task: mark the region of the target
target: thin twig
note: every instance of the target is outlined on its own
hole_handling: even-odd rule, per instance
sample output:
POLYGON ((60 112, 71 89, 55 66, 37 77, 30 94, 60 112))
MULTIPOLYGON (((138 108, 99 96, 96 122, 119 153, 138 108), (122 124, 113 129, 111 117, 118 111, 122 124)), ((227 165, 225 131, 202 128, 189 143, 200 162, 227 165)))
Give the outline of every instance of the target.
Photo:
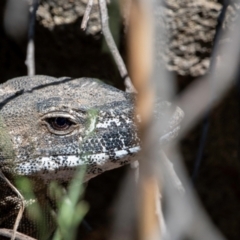
MULTIPOLYGON (((16 232, 15 235, 15 240, 37 240, 37 239, 30 237, 22 233, 18 232, 16 232)), ((13 236, 14 232, 13 230, 9 229, 0 229, 0 236, 2 236, 10 238, 13 236)))
POLYGON ((27 51, 25 65, 26 63, 28 74, 28 76, 34 76, 35 74, 35 58, 34 54, 35 52, 34 39, 34 35, 35 31, 34 30, 35 28, 36 12, 38 8, 39 3, 38 0, 33 0, 33 3, 30 8, 30 19, 29 23, 28 40, 27 51))
POLYGON ((83 18, 81 25, 81 29, 85 30, 86 29, 89 18, 90 13, 92 8, 93 2, 93 0, 88 0, 88 1, 85 12, 83 18))
POLYGON ((23 196, 21 194, 5 176, 0 169, 0 176, 9 186, 18 196, 20 200, 21 204, 21 207, 20 208, 17 216, 15 222, 13 229, 13 233, 11 239, 12 240, 14 240, 17 232, 17 229, 22 218, 23 213, 25 208, 25 204, 23 196))
POLYGON ((133 85, 127 71, 126 67, 120 54, 118 50, 112 35, 109 28, 108 18, 108 14, 107 10, 106 1, 104 0, 99 0, 99 7, 101 16, 101 20, 102 30, 104 36, 107 44, 117 65, 119 71, 121 76, 124 80, 125 88, 126 88, 126 92, 135 92, 136 94, 136 90, 133 85))

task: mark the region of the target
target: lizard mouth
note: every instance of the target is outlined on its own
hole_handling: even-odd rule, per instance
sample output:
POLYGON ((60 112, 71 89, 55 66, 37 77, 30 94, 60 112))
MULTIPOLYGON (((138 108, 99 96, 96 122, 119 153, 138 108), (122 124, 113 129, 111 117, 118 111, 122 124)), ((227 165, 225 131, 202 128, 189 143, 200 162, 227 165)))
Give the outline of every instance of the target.
POLYGON ((39 157, 36 159, 30 159, 29 161, 19 164, 15 169, 15 173, 18 175, 37 177, 41 178, 45 184, 53 180, 61 181, 66 182, 72 179, 76 170, 82 167, 86 167, 86 171, 85 175, 84 182, 108 170, 116 168, 126 164, 130 162, 140 150, 140 146, 135 146, 137 147, 132 147, 126 150, 119 150, 114 153, 116 158, 117 159, 111 159, 108 153, 102 153, 94 154, 86 156, 66 155, 62 156, 57 156, 39 157))

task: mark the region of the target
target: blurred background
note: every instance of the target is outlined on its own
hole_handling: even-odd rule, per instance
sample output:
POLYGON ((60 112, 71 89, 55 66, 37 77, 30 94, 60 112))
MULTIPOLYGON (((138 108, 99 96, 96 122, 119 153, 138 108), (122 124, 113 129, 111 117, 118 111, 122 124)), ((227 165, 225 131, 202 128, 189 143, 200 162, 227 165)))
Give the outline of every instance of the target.
MULTIPOLYGON (((74 77, 91 77, 98 78, 116 87, 124 90, 123 82, 112 58, 103 41, 97 8, 93 9, 86 33, 80 29, 80 25, 87 1, 49 1, 43 0, 38 10, 35 31, 35 50, 36 74, 50 75, 56 77, 67 76, 74 77)), ((240 240, 240 160, 239 156, 240 134, 239 128, 240 90, 238 80, 231 89, 211 112, 208 120, 209 128, 202 154, 202 161, 195 176, 194 185, 200 200, 213 222, 229 240, 240 240)), ((187 86, 197 78, 207 73, 210 63, 210 58, 215 35, 223 2, 204 0, 166 0, 163 10, 167 17, 159 16, 159 24, 165 23, 169 30, 169 43, 165 52, 160 52, 165 61, 163 66, 175 76, 177 93, 181 93, 187 86)), ((115 202, 119 195, 118 191, 128 166, 107 172, 89 181, 84 197, 91 207, 85 219, 91 227, 92 231, 82 224, 79 229, 82 239, 101 240, 107 239, 115 212, 115 202)), ((28 74, 25 64, 27 41, 27 36, 15 39, 8 35, 4 27, 3 19, 6 0, 0 0, 0 82, 2 83, 12 78, 28 74)), ((192 177, 197 156, 199 156, 199 146, 205 122, 201 121, 180 141, 180 148, 189 176, 192 177)), ((125 34, 126 26, 121 19, 119 10, 116 4, 109 4, 109 11, 114 37, 119 47, 121 54, 126 62, 126 38, 125 34)), ((226 22, 231 21, 234 11, 229 8, 226 22)))

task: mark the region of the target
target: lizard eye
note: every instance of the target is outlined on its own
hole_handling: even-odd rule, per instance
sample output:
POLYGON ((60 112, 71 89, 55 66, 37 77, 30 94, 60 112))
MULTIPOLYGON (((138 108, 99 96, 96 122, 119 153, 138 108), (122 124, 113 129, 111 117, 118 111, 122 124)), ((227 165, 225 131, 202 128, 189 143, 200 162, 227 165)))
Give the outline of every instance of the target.
POLYGON ((67 134, 71 132, 75 129, 76 123, 74 122, 70 119, 66 117, 51 117, 49 118, 45 118, 45 123, 47 123, 47 126, 50 132, 51 132, 58 135, 63 135, 67 134))
POLYGON ((74 123, 69 120, 68 118, 62 117, 56 117, 52 118, 49 118, 48 121, 52 128, 59 131, 60 130, 66 130, 70 128, 74 123))

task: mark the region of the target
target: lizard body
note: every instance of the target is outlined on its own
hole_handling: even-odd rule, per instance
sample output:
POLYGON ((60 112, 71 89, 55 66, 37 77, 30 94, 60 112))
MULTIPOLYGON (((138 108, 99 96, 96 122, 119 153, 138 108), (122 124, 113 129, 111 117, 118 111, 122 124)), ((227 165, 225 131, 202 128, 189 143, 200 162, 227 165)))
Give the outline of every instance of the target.
MULTIPOLYGON (((67 77, 57 78, 46 76, 36 76, 32 77, 21 77, 10 80, 0 86, 0 167, 2 172, 11 180, 18 176, 26 176, 32 179, 34 184, 34 192, 41 206, 45 207, 49 200, 47 193, 47 185, 50 181, 55 180, 61 183, 67 183, 73 176, 78 167, 86 166, 85 182, 107 170, 119 167, 138 159, 141 146, 136 123, 140 118, 135 116, 134 105, 135 95, 121 91, 96 79, 85 78, 73 79, 67 77)), ((0 199, 0 228, 7 228, 12 229, 20 206, 18 196, 0 179, 1 194, 0 199)), ((159 137, 160 144, 175 138, 184 113, 177 106, 168 120, 168 126, 159 137)), ((18 230, 32 236, 38 236, 36 227, 25 213, 18 230)), ((167 111, 171 108, 171 104, 163 101, 157 104, 156 115, 160 121, 164 119, 167 111)), ((43 210, 50 229, 49 236, 54 229, 54 225, 47 211, 43 210)))
MULTIPOLYGON (((134 95, 127 93, 105 84, 96 79, 82 78, 78 79, 62 78, 56 78, 45 76, 15 78, 0 86, 0 99, 2 103, 0 112, 4 128, 9 135, 3 135, 13 147, 0 146, 2 154, 0 164, 2 171, 18 175, 40 177, 45 183, 51 180, 68 181, 72 177, 76 167, 87 164, 87 170, 85 181, 107 170, 121 166, 135 160, 136 155, 140 150, 140 140, 138 136, 134 115, 134 95)), ((179 124, 183 116, 182 111, 178 107, 169 121, 169 129, 161 136, 162 140, 174 137, 179 128, 179 124)), ((171 106, 166 101, 158 108, 162 115, 171 106)))

